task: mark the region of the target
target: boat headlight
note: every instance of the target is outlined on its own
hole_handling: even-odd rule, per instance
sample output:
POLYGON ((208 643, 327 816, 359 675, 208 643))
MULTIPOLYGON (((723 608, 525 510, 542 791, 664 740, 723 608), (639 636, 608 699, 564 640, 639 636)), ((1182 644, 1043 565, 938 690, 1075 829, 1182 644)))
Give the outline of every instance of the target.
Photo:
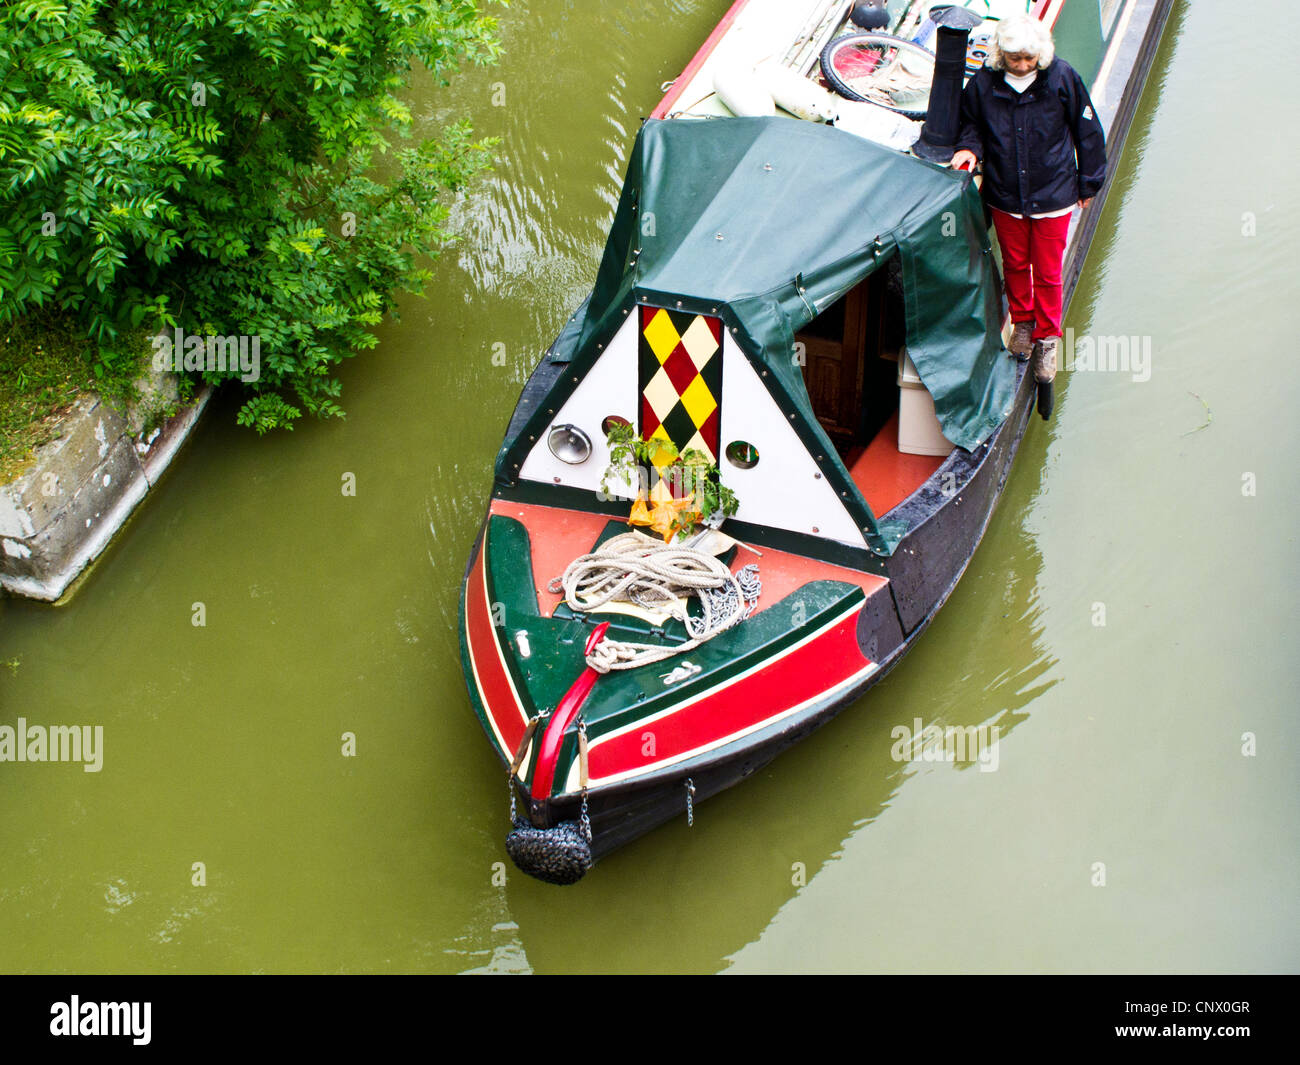
POLYGON ((548 447, 554 456, 561 461, 573 465, 581 464, 589 458, 592 452, 592 443, 590 437, 582 430, 571 424, 566 423, 553 426, 547 438, 548 447))

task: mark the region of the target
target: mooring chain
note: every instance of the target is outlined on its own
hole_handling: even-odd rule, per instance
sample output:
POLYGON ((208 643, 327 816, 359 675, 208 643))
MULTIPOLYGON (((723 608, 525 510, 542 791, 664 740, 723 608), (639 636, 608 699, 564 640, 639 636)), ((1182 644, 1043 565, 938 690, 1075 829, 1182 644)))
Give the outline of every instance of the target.
POLYGON ((527 723, 507 774, 507 779, 510 798, 510 818, 512 825, 516 818, 516 790, 514 778, 523 762, 525 754, 532 739, 540 725, 549 718, 550 710, 543 710, 534 715, 527 723))
POLYGON ((581 829, 588 843, 592 842, 592 832, 588 806, 588 758, 587 729, 585 719, 579 716, 578 724, 579 769, 581 790, 581 809, 579 823, 581 829))
MULTIPOLYGON (((700 598, 715 612, 724 617, 729 617, 734 613, 740 612, 740 620, 747 619, 756 607, 762 587, 757 565, 752 563, 745 566, 735 574, 735 583, 730 583, 718 589, 709 589, 702 592, 700 598), (741 602, 743 598, 744 608, 741 613, 741 602)), ((697 635, 692 630, 692 619, 688 618, 685 625, 692 636, 697 635)))

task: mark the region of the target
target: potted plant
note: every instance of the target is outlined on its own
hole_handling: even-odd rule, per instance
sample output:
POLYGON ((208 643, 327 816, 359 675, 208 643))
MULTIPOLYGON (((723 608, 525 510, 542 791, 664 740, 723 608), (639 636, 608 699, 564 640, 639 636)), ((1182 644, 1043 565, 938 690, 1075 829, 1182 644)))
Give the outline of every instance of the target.
POLYGON ((643 440, 630 424, 614 423, 609 426, 606 438, 610 453, 610 463, 601 480, 602 491, 609 495, 611 478, 637 488, 629 517, 629 524, 645 526, 661 535, 667 543, 675 537, 682 541, 695 534, 705 524, 715 524, 737 512, 738 500, 733 491, 721 483, 718 466, 699 450, 690 448, 681 453, 670 440, 656 436, 643 440))

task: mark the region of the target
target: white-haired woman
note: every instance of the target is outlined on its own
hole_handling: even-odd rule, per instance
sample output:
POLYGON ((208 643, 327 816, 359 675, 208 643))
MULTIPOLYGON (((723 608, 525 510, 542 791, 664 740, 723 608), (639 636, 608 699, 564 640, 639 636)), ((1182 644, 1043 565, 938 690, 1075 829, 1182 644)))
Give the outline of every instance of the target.
POLYGON ((955 168, 983 162, 983 195, 991 210, 1002 253, 1005 282, 1013 329, 1010 351, 1023 360, 1033 356, 1032 370, 1039 385, 1039 409, 1045 419, 1050 416, 1062 314, 1062 266, 1070 216, 1075 206, 1086 207, 1102 186, 1106 171, 1104 133, 1080 75, 1056 54, 1048 27, 1030 15, 1016 15, 1000 22, 988 61, 967 83, 961 101, 961 130, 952 164, 955 168))

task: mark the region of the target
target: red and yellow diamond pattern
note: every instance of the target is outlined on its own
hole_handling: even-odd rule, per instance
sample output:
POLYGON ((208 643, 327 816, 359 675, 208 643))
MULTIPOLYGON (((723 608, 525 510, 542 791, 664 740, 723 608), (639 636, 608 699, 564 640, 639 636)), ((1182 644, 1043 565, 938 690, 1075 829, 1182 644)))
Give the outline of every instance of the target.
POLYGON ((671 441, 681 453, 693 448, 700 451, 716 464, 719 456, 719 421, 722 379, 722 320, 706 315, 641 306, 638 367, 641 398, 641 436, 647 440, 658 438, 671 441))

